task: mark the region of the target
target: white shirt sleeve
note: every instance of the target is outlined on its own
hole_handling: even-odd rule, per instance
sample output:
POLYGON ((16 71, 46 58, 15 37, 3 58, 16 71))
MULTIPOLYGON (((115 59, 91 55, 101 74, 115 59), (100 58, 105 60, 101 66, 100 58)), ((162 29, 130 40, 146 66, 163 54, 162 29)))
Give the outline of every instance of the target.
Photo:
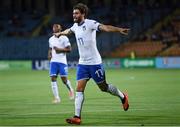
POLYGON ((49 39, 49 48, 52 48, 51 39, 49 39))
POLYGON ((91 29, 94 30, 99 31, 99 27, 100 23, 94 20, 90 20, 89 23, 91 29))

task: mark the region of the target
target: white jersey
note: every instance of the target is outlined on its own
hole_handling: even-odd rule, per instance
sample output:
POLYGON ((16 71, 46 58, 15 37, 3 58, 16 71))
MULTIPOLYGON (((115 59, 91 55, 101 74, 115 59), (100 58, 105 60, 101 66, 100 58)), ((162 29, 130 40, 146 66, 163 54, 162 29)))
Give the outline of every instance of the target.
POLYGON ((70 46, 70 44, 69 39, 65 36, 60 36, 59 38, 54 36, 52 36, 49 40, 49 47, 52 48, 52 57, 50 62, 57 62, 67 64, 66 53, 56 53, 54 49, 53 48, 53 47, 64 48, 70 46))
POLYGON ((69 29, 74 33, 75 33, 76 40, 78 47, 79 54, 80 56, 79 60, 79 64, 88 65, 92 65, 101 64, 102 62, 102 60, 97 48, 96 41, 96 31, 97 31, 100 24, 97 22, 93 20, 87 19, 85 19, 84 22, 79 25, 77 24, 79 23, 74 23, 74 25, 69 29))

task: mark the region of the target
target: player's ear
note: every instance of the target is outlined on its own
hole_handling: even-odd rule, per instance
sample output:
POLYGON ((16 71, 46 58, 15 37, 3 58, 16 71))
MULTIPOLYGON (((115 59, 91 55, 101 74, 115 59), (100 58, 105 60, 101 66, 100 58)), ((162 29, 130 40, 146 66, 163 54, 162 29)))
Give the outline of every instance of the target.
POLYGON ((85 13, 82 13, 82 15, 85 19, 86 18, 85 15, 85 13))

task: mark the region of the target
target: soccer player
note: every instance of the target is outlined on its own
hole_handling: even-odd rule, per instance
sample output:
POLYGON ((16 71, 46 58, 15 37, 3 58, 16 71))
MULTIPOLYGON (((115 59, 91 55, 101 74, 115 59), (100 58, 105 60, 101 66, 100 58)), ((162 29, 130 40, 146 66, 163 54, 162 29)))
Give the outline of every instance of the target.
MULTIPOLYGON (((61 99, 59 95, 58 87, 57 82, 57 77, 59 73, 61 78, 61 79, 64 84, 65 84, 69 91, 69 95, 70 99, 74 99, 74 94, 73 89, 70 82, 67 77, 68 73, 68 68, 67 64, 66 53, 70 52, 71 50, 71 46, 69 40, 66 36, 59 36, 53 35, 49 40, 49 45, 48 58, 50 61, 50 70, 51 84, 52 90, 54 97, 53 103, 60 103, 61 99)), ((56 33, 61 31, 61 26, 58 24, 54 24, 53 27, 53 33, 56 33)))
POLYGON ((72 124, 80 124, 81 122, 81 112, 84 100, 84 91, 87 83, 90 78, 92 78, 96 83, 101 90, 101 91, 106 92, 118 97, 123 106, 124 110, 127 111, 129 107, 128 100, 128 96, 120 91, 119 89, 111 84, 107 83, 105 77, 105 72, 102 63, 101 57, 98 51, 96 44, 96 31, 114 32, 118 32, 127 36, 129 29, 123 28, 113 27, 115 26, 101 24, 94 20, 87 19, 88 8, 85 4, 79 3, 73 7, 73 15, 74 25, 70 28, 62 32, 56 33, 57 37, 59 35, 67 35, 72 33, 76 34, 75 35, 78 47, 79 54, 80 56, 79 63, 77 69, 77 84, 75 102, 75 113, 74 117, 66 119, 66 122, 72 124))

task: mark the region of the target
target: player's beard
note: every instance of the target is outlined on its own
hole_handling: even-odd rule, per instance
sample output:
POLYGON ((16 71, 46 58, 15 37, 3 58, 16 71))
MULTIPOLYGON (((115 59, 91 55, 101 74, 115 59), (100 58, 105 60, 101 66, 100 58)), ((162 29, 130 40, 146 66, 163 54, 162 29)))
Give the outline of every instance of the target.
POLYGON ((79 23, 79 20, 78 19, 74 19, 75 24, 76 23, 79 23))
POLYGON ((82 21, 83 20, 79 17, 80 18, 75 18, 73 19, 75 23, 81 23, 82 21))

